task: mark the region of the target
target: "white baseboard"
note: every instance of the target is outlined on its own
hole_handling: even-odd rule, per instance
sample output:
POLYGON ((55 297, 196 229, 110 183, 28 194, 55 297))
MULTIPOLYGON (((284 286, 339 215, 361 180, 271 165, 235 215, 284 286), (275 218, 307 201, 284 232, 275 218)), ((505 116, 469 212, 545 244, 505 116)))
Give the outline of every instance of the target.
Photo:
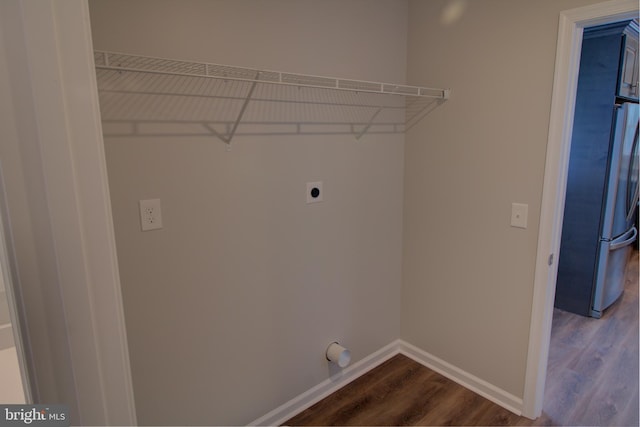
POLYGON ((389 344, 377 351, 341 371, 340 374, 326 380, 261 417, 248 424, 250 426, 277 426, 282 424, 287 420, 316 403, 377 366, 399 353, 400 341, 398 340, 389 344))
POLYGON ((340 375, 327 379, 319 384, 247 425, 252 426, 273 426, 280 425, 297 414, 313 405, 344 386, 397 354, 402 354, 435 371, 462 386, 482 396, 504 408, 518 415, 522 415, 523 399, 509 393, 441 359, 402 340, 397 340, 343 370, 340 375))
POLYGON ((518 397, 449 363, 400 339, 398 342, 399 347, 398 352, 435 371, 464 387, 480 395, 506 409, 518 415, 522 415, 523 399, 518 397))

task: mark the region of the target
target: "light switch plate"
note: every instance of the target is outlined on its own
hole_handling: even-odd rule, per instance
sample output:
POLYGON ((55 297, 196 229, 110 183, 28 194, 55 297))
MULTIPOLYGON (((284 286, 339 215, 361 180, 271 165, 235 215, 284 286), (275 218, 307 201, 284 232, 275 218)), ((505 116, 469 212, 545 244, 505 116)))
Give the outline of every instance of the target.
POLYGON ((162 228, 162 218, 160 204, 160 199, 150 199, 146 200, 139 200, 140 209, 141 229, 143 231, 148 231, 162 228))
POLYGON ((527 229, 528 211, 528 205, 519 203, 512 203, 511 218, 511 226, 519 228, 527 229))

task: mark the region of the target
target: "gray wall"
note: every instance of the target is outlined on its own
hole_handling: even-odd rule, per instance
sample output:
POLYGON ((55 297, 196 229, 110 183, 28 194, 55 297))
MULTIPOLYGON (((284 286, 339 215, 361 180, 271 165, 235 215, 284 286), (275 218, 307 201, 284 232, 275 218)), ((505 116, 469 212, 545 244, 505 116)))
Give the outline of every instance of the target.
MULTIPOLYGON (((368 135, 358 142, 353 136, 287 136, 235 137, 230 153, 216 137, 105 138, 106 151, 138 421, 143 424, 241 424, 253 420, 326 379, 330 375, 323 351, 335 339, 351 349, 354 363, 400 337, 400 322, 404 135, 368 135), (138 199, 161 198, 164 229, 142 233, 139 226, 138 199), (311 205, 305 204, 305 183, 323 180, 325 202, 311 205)), ((95 49, 377 81, 404 82, 406 72, 407 2, 394 0, 320 1, 131 1, 91 0, 90 5, 95 49)))
POLYGON ((369 135, 357 143, 350 137, 279 137, 237 138, 230 153, 214 138, 106 138, 106 146, 138 413, 141 423, 243 423, 257 417, 328 377, 322 354, 327 343, 336 338, 351 347, 357 360, 399 337, 516 396, 523 395, 538 227, 559 11, 598 2, 594 0, 370 1, 189 1, 130 1, 94 0, 90 2, 95 48, 100 49, 358 79, 407 82, 418 85, 453 88, 452 99, 429 115, 404 137, 369 135), (162 198, 164 230, 147 233, 139 232, 137 200, 162 198), (305 206, 302 196, 305 181, 324 180, 326 203, 305 206), (509 227, 511 202, 529 204, 529 224, 526 230, 509 227), (447 4, 460 9, 458 18, 445 20, 447 4), (185 409, 178 416, 174 404, 185 409))
POLYGON ((409 132, 406 137, 405 173, 402 338, 460 368, 519 397, 523 395, 540 208, 551 100, 559 12, 595 2, 590 0, 534 1, 513 1, 495 0, 446 2, 440 1, 409 1, 408 82, 452 87, 452 99, 409 132), (511 202, 529 204, 529 221, 527 230, 510 227, 511 202), (452 21, 446 20, 448 3, 459 7, 459 19, 452 21))

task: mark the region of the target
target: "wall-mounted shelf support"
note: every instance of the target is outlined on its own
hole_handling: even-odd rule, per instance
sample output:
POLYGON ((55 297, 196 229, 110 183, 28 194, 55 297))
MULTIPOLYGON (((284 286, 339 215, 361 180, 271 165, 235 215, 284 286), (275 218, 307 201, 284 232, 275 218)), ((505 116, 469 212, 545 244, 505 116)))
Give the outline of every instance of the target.
POLYGON ((259 75, 257 71, 255 80, 252 84, 248 93, 241 107, 240 111, 236 120, 230 132, 228 137, 219 136, 225 143, 230 144, 232 139, 236 132, 241 120, 245 113, 247 107, 255 89, 258 81, 259 75))
POLYGON ((206 63, 202 63, 97 51, 94 55, 104 123, 113 124, 117 131, 115 136, 133 136, 160 135, 162 130, 149 131, 155 122, 157 129, 181 129, 199 122, 199 131, 194 128, 184 131, 184 135, 215 135, 229 146, 236 135, 262 134, 254 129, 258 126, 278 134, 305 134, 305 130, 322 128, 328 134, 336 134, 347 125, 350 130, 341 133, 352 133, 358 140, 367 133, 399 133, 409 128, 450 97, 450 90, 280 72, 206 63))
POLYGON ((384 108, 383 106, 380 106, 374 113, 369 121, 365 126, 361 132, 356 135, 356 139, 359 140, 369 129, 373 123, 376 118, 384 108))

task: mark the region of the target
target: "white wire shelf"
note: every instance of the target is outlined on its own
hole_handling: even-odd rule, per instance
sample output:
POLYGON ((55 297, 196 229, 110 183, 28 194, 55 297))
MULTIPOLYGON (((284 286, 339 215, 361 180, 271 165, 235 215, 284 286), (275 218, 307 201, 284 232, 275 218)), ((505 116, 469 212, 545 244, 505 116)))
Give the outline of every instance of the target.
MULTIPOLYGON (((359 138, 366 133, 400 133, 414 125, 433 109, 449 98, 450 89, 442 89, 280 72, 206 63, 192 62, 101 51, 94 51, 103 121, 116 127, 115 136, 146 135, 141 129, 150 124, 191 126, 184 135, 213 134, 229 144, 235 135, 256 134, 241 128, 256 128, 257 123, 267 128, 287 129, 284 134, 299 133, 313 125, 336 125, 359 138)), ((335 133, 335 127, 327 133, 335 133)))

